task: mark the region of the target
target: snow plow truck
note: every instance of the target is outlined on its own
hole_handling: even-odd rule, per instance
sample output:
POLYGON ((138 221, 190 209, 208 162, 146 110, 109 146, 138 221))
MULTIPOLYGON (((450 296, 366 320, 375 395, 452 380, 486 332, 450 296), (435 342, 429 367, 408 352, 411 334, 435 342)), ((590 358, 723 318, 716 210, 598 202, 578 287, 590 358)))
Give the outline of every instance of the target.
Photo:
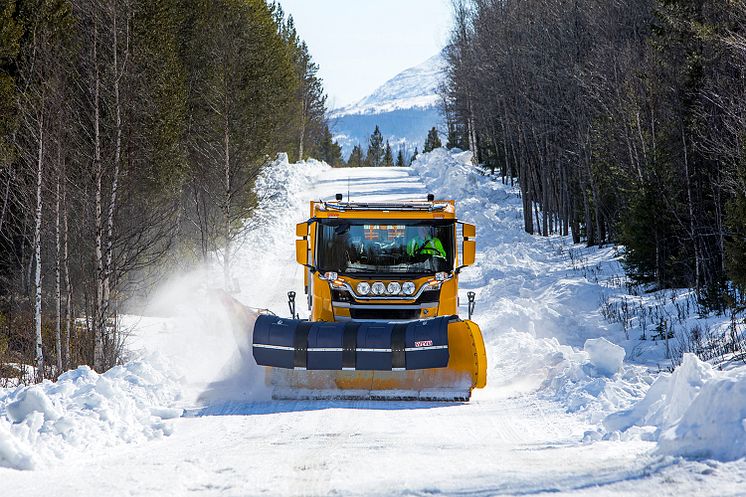
POLYGON ((343 196, 337 193, 335 201, 311 201, 310 218, 296 227, 296 260, 304 269, 304 283, 310 317, 307 321, 297 318, 295 292, 288 292, 289 318, 264 313, 257 318, 253 332, 252 351, 257 364, 265 366, 266 380, 275 399, 344 399, 468 401, 473 390, 486 385, 486 352, 480 328, 471 319, 475 304, 474 293, 468 291, 468 319, 458 318, 458 280, 461 269, 474 263, 476 226, 457 221, 454 200, 439 201, 429 194, 427 200, 384 203, 343 202, 343 196))

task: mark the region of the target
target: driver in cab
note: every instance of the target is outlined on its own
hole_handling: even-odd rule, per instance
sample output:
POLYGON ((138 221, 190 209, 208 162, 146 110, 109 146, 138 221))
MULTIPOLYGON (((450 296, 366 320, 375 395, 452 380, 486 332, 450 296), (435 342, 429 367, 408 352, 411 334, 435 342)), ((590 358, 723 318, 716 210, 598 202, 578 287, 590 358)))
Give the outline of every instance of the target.
POLYGON ((438 237, 433 236, 431 228, 426 227, 418 227, 416 235, 408 241, 406 249, 409 256, 414 257, 420 255, 426 255, 446 259, 446 252, 441 241, 438 237))

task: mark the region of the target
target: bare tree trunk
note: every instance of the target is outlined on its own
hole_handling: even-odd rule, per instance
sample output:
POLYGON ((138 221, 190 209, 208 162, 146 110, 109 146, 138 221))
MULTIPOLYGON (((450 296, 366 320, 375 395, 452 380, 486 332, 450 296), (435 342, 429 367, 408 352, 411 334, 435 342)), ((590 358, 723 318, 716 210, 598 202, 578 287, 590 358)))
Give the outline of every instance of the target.
POLYGON ((467 124, 469 136, 469 148, 473 155, 473 159, 474 163, 478 163, 480 159, 478 152, 477 135, 475 122, 471 98, 470 94, 467 98, 468 120, 468 124, 467 124))
POLYGON ((44 148, 44 115, 43 105, 38 118, 39 125, 36 187, 36 202, 34 247, 35 255, 35 352, 37 371, 37 377, 40 381, 44 376, 44 361, 42 337, 42 270, 41 245, 42 201, 43 158, 44 148))
MULTIPOLYGON (((302 101, 301 118, 299 137, 299 152, 298 159, 299 161, 303 160, 304 156, 304 145, 306 130, 306 117, 307 107, 306 98, 304 97, 302 101)), ((305 90, 304 93, 305 96, 305 90)))
POLYGON ((226 108, 226 113, 224 117, 224 179, 225 197, 223 209, 226 239, 225 243, 223 263, 224 263, 224 283, 226 291, 231 291, 232 287, 230 266, 231 262, 231 235, 231 225, 230 212, 232 200, 231 177, 230 150, 230 145, 229 122, 226 108))
POLYGON ((8 178, 6 184, 2 210, 0 213, 0 233, 2 233, 2 229, 9 201, 10 189, 12 178, 10 170, 8 170, 8 178))
MULTIPOLYGON (((72 290, 69 267, 68 222, 67 187, 65 182, 62 186, 62 207, 63 211, 62 218, 62 263, 64 271, 65 287, 65 329, 63 353, 63 369, 69 369, 71 364, 70 340, 72 320, 72 290)), ((62 170, 67 170, 64 166, 62 170)))
MULTIPOLYGON (((112 276, 114 228, 121 163, 122 137, 122 119, 120 89, 120 80, 123 74, 128 54, 129 36, 129 28, 127 28, 125 59, 122 69, 119 67, 118 54, 118 33, 116 3, 112 6, 113 14, 113 62, 112 66, 114 78, 113 85, 115 105, 115 134, 114 167, 111 186, 111 196, 107 214, 107 224, 104 271, 103 276, 103 309, 108 310, 111 306, 111 274, 112 276)), ((110 360, 115 359, 110 356, 110 360)))
POLYGON ((93 59, 95 68, 94 91, 94 161, 96 190, 95 195, 95 250, 96 272, 96 305, 94 311, 93 329, 94 337, 94 356, 93 365, 94 369, 100 372, 104 369, 104 345, 106 330, 105 318, 106 314, 104 295, 104 280, 105 266, 103 240, 103 213, 102 196, 103 170, 101 154, 100 115, 100 75, 97 56, 98 30, 98 25, 94 26, 93 59))
POLYGON ((56 190, 55 205, 55 252, 56 256, 55 265, 55 300, 56 310, 55 333, 56 356, 57 372, 59 375, 63 371, 61 328, 62 330, 62 313, 61 290, 61 234, 60 223, 61 213, 60 184, 62 180, 62 175, 60 163, 60 150, 61 146, 58 141, 58 164, 56 190))
POLYGON ((682 139, 684 159, 684 164, 686 180, 687 196, 689 216, 689 228, 694 250, 695 262, 695 288, 697 296, 700 297, 701 285, 701 257, 699 243, 699 239, 696 230, 696 224, 691 181, 688 156, 688 146, 683 128, 682 129, 682 139))

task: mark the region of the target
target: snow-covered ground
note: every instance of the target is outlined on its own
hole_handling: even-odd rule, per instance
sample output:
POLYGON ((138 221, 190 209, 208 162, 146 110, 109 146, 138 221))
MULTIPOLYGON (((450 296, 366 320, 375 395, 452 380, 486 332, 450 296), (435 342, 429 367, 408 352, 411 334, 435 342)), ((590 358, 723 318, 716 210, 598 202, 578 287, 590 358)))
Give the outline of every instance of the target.
POLYGON ((286 291, 301 292, 301 271, 293 261, 294 223, 306 219, 309 199, 350 193, 352 199, 422 198, 428 192, 458 200, 459 217, 478 225, 478 264, 462 273, 461 292, 476 291, 479 299, 475 319, 482 326, 488 350, 488 388, 476 391, 470 403, 340 402, 275 402, 267 400, 259 369, 250 361, 247 330, 237 330, 218 293, 208 291, 216 274, 210 267, 175 279, 163 288, 151 306, 151 313, 170 318, 129 318, 134 361, 100 376, 82 367, 59 381, 25 389, 0 390, 0 467, 0 482, 2 495, 231 495, 617 495, 746 495, 746 373, 739 367, 723 373, 689 355, 673 374, 657 372, 665 360, 665 343, 628 336, 634 324, 608 323, 609 305, 627 295, 615 249, 584 249, 559 237, 539 238, 523 233, 518 191, 483 176, 470 164, 470 155, 439 150, 422 156, 412 169, 331 169, 320 163, 293 165, 281 160, 259 181, 264 200, 241 245, 235 270, 239 290, 234 296, 249 306, 286 314, 286 291))

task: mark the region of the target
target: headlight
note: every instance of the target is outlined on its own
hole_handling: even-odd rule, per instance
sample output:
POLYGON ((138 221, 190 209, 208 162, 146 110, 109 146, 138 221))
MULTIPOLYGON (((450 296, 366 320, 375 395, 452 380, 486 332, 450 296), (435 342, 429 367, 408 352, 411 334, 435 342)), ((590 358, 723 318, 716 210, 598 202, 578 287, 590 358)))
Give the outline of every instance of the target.
POLYGON ((375 295, 382 295, 385 293, 386 289, 385 285, 381 282, 375 282, 371 287, 371 292, 375 295))
POLYGON ((450 277, 449 273, 445 272, 439 272, 435 274, 435 279, 438 281, 444 281, 450 278, 450 277))
POLYGON ((334 272, 327 272, 323 275, 323 279, 330 281, 333 281, 338 279, 338 273, 334 272))
POLYGON ((390 282, 387 287, 387 293, 391 295, 395 295, 400 293, 401 291, 401 287, 400 283, 396 282, 390 282))
POLYGON ((368 282, 359 282, 356 288, 358 295, 367 295, 370 291, 371 288, 368 282))
POLYGON ((404 294, 409 295, 413 295, 415 292, 416 288, 414 283, 412 282, 404 282, 402 286, 402 290, 404 294))

